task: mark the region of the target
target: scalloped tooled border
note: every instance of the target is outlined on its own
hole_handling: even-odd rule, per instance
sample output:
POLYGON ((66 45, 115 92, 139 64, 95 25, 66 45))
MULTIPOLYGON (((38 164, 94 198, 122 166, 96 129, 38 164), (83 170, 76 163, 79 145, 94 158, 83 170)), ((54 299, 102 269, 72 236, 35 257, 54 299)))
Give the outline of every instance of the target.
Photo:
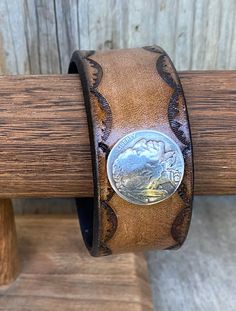
MULTIPOLYGON (((97 89, 102 79, 103 75, 103 71, 101 66, 94 60, 88 57, 85 57, 88 63, 92 72, 91 77, 92 81, 90 83, 90 92, 96 97, 99 104, 101 108, 105 113, 105 117, 102 121, 103 126, 102 130, 101 141, 98 142, 98 147, 105 153, 107 158, 110 151, 110 149, 106 143, 111 131, 112 125, 112 112, 108 102, 104 96, 97 89)), ((100 255, 108 255, 112 253, 111 249, 107 246, 107 242, 111 239, 116 231, 117 227, 117 217, 114 211, 111 207, 108 202, 113 197, 114 191, 112 190, 108 192, 106 200, 100 201, 100 205, 102 209, 101 216, 106 218, 108 228, 107 228, 105 233, 101 234, 103 235, 100 241, 99 248, 100 255)))
MULTIPOLYGON (((181 95, 184 98, 182 87, 176 73, 175 74, 174 66, 168 56, 163 49, 157 46, 145 46, 144 49, 153 52, 160 54, 158 58, 156 63, 156 67, 157 71, 162 79, 173 89, 173 92, 168 105, 168 118, 170 126, 175 135, 178 139, 185 147, 182 151, 185 161, 188 155, 191 150, 191 142, 189 138, 185 136, 183 129, 182 131, 183 125, 176 118, 180 112, 179 109, 179 99, 181 95), (174 71, 175 76, 167 69, 171 67, 174 71)), ((183 243, 187 234, 191 218, 192 211, 191 206, 191 201, 187 194, 187 190, 183 181, 178 191, 178 193, 186 206, 179 212, 174 221, 171 228, 171 234, 173 239, 178 243, 167 249, 171 249, 180 247, 183 243)))
POLYGON ((103 133, 101 137, 102 142, 100 143, 104 143, 106 141, 110 134, 112 126, 112 113, 109 104, 104 96, 97 89, 100 83, 103 76, 103 72, 101 66, 94 60, 88 57, 86 57, 86 59, 93 70, 92 77, 92 82, 90 86, 90 91, 97 99, 100 106, 105 113, 105 118, 102 122, 104 126, 102 130, 103 133))

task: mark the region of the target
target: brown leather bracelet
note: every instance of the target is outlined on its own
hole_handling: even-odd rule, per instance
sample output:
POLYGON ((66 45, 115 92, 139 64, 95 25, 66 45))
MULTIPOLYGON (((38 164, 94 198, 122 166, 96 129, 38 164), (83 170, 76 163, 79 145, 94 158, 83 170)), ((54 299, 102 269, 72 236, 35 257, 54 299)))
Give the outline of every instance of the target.
POLYGON ((93 164, 94 186, 94 198, 87 198, 77 199, 78 211, 84 240, 91 254, 97 256, 133 251, 140 251, 152 249, 171 249, 180 247, 183 243, 187 234, 190 222, 192 209, 193 175, 192 146, 185 100, 179 79, 171 61, 165 52, 159 46, 149 46, 143 48, 105 51, 101 52, 89 51, 75 51, 70 62, 69 73, 79 73, 83 89, 88 119, 93 164))

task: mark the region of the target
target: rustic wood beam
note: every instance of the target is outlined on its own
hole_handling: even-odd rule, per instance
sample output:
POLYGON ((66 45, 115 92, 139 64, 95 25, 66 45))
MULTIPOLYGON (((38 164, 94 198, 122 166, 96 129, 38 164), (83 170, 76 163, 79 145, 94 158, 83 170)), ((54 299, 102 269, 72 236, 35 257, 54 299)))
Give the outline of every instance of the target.
MULTIPOLYGON (((5 198, 11 197, 88 196, 92 195, 92 173, 87 125, 81 86, 78 75, 41 75, 37 76, 0 76, 0 197, 5 198)), ((195 194, 236 194, 236 71, 209 71, 193 72, 180 72, 180 76, 185 92, 190 118, 194 151, 195 177, 195 194)))

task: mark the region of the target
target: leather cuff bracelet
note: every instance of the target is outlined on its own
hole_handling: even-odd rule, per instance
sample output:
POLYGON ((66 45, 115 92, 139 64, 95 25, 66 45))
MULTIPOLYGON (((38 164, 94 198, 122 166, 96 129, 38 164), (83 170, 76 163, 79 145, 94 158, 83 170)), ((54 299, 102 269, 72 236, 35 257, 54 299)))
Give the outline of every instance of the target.
POLYGON ((184 241, 188 231, 191 215, 193 180, 192 154, 190 133, 184 95, 178 76, 171 61, 165 52, 157 46, 150 46, 137 49, 114 50, 101 52, 89 51, 75 51, 72 57, 68 73, 79 73, 82 85, 88 120, 93 165, 94 187, 94 198, 77 199, 78 210, 82 232, 86 244, 91 254, 95 256, 132 251, 140 251, 152 249, 167 249, 178 248, 184 241))

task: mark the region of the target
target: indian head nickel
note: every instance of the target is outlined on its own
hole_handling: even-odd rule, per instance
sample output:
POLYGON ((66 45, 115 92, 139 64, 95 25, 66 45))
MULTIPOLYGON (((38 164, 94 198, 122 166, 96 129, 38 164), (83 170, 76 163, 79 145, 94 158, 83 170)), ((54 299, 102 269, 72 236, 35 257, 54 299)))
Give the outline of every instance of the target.
POLYGON ((130 133, 119 140, 113 147, 109 154, 107 161, 107 170, 108 178, 113 189, 119 196, 133 204, 146 205, 151 205, 162 201, 173 195, 178 188, 182 180, 184 173, 184 161, 182 153, 178 145, 170 138, 166 135, 157 131, 151 130, 141 130, 130 133))

